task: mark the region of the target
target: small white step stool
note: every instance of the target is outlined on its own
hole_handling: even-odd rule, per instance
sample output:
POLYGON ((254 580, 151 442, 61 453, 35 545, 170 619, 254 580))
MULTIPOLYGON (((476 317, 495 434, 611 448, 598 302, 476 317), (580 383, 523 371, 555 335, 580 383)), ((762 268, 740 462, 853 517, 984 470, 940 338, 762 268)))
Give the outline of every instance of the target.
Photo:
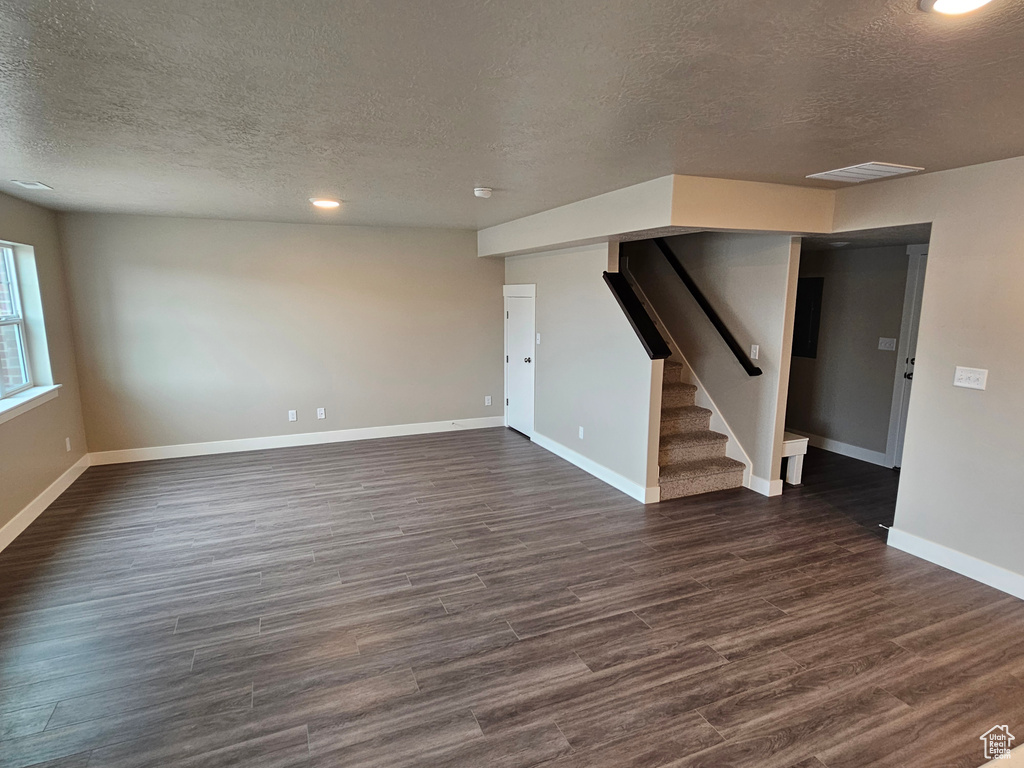
POLYGON ((807 452, 808 438, 785 431, 783 445, 782 456, 787 459, 786 482, 792 485, 800 485, 802 481, 802 473, 804 456, 807 452))

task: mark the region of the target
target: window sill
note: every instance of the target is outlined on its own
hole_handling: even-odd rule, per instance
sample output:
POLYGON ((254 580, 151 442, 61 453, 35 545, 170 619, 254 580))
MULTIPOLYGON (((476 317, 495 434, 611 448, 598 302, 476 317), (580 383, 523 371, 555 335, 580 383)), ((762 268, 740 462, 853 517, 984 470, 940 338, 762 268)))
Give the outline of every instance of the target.
POLYGON ((22 414, 27 412, 44 403, 57 397, 61 384, 34 387, 4 399, 0 400, 0 425, 22 414))

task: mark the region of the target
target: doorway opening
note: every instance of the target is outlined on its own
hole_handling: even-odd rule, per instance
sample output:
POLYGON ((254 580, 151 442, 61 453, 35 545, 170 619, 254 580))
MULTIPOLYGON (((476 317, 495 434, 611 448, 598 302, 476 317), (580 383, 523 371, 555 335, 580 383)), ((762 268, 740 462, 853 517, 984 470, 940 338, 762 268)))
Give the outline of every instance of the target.
POLYGON ((924 224, 806 238, 802 241, 785 431, 808 438, 808 449, 802 479, 806 490, 816 489, 830 503, 879 535, 893 522, 912 389, 918 331, 931 225, 924 224))

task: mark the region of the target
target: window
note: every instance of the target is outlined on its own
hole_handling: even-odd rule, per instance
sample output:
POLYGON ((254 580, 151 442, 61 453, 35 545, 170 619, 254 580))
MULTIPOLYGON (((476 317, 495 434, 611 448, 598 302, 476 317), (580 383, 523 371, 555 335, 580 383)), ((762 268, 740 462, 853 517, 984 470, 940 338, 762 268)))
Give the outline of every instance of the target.
POLYGON ((32 379, 26 349, 25 319, 19 292, 14 253, 11 248, 0 246, 0 399, 32 387, 32 379))

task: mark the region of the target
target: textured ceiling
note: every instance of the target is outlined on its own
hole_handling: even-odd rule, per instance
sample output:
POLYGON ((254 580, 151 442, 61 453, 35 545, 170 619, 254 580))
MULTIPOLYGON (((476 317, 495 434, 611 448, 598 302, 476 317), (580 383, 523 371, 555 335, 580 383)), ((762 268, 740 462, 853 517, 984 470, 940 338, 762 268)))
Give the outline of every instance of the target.
POLYGON ((935 170, 1024 154, 1024 0, 1000 0, 968 17, 953 19, 916 11, 917 0, 473 0, 0 0, 0 189, 57 208, 291 221, 483 227, 671 173, 804 184, 806 174, 870 160, 912 164, 935 170), (347 204, 335 215, 313 213, 305 200, 312 195, 339 195, 347 204), (56 190, 30 193, 8 184, 9 179, 43 180, 56 190), (481 184, 497 188, 491 200, 474 199, 471 188, 481 184))

